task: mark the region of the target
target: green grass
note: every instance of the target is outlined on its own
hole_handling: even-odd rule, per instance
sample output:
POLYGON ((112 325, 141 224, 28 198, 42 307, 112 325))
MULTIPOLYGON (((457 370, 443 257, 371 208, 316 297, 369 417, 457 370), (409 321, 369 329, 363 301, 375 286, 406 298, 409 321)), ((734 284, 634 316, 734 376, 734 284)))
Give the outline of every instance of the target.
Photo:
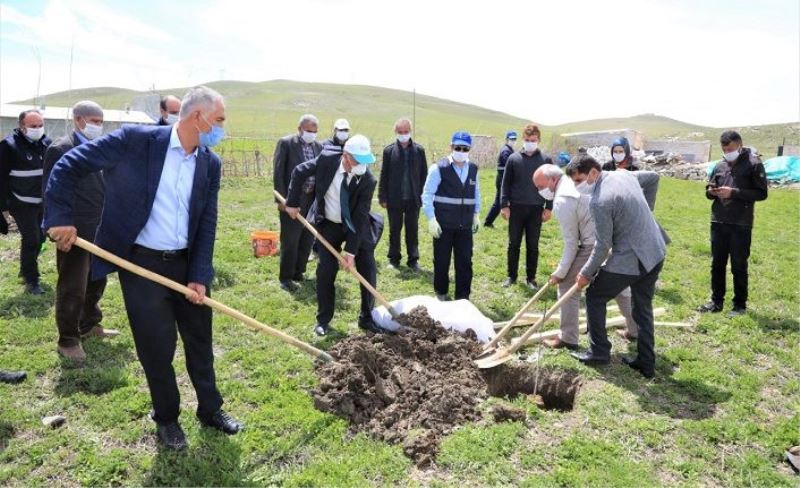
MULTIPOLYGON (((345 421, 315 410, 308 392, 316 383, 310 359, 287 345, 252 332, 225 316, 215 315, 215 345, 218 382, 228 410, 247 424, 247 431, 231 438, 200 428, 194 417, 195 401, 180 348, 175 363, 182 394, 181 420, 191 444, 188 452, 176 454, 159 451, 147 413, 150 407, 144 377, 137 361, 116 277, 112 277, 102 304, 106 326, 121 329, 122 335, 111 342, 87 341, 88 363, 83 369, 70 368, 58 359, 52 301, 56 274, 52 244, 39 259, 47 295, 35 298, 23 296, 17 277, 17 235, 0 239, 0 369, 27 369, 30 378, 21 385, 0 385, 0 484, 8 486, 94 485, 253 485, 324 486, 405 485, 456 486, 514 485, 535 486, 644 486, 649 485, 798 486, 781 459, 784 449, 800 442, 800 301, 797 272, 800 265, 800 193, 775 190, 757 208, 751 263, 751 313, 733 320, 717 315, 699 317, 691 310, 706 299, 709 285, 708 206, 700 183, 665 179, 660 191, 656 214, 673 239, 655 305, 669 308, 664 319, 696 322, 694 330, 657 328, 657 379, 648 383, 618 362, 600 369, 582 367, 562 352, 548 352, 543 363, 579 371, 586 379, 572 412, 537 411, 521 397, 512 402, 532 412, 527 422, 496 424, 489 418, 465 426, 444 439, 437 465, 426 471, 413 467, 400 448, 348 433, 345 421), (42 416, 63 413, 68 422, 56 431, 41 426, 42 416)), ((311 282, 294 297, 278 289, 276 258, 253 259, 248 241, 251 229, 277 229, 277 214, 269 196, 271 182, 258 179, 230 179, 223 182, 215 262, 219 277, 214 298, 324 349, 336 340, 313 337, 315 298, 311 282)), ((494 230, 484 228, 476 237, 474 303, 492 319, 508 319, 529 296, 523 287, 504 289, 506 225, 502 220, 494 230)), ((421 244, 423 275, 386 270, 386 237, 378 247, 379 289, 391 299, 430 292, 431 241, 423 231, 421 244)), ((359 295, 353 279, 339 276, 335 328, 355 335, 359 295)), ((540 282, 557 263, 561 246, 556 223, 545 224, 541 242, 540 282)), ((494 174, 483 170, 481 183, 491 189, 494 174)), ((614 338, 615 355, 630 348, 614 338)), ((493 195, 484 191, 485 206, 493 195)))
MULTIPOLYGON (((264 141, 242 144, 249 148, 254 144, 271 156, 276 139, 293 131, 301 114, 307 112, 315 113, 321 120, 320 135, 329 138, 334 119, 344 117, 349 120, 355 132, 366 134, 379 148, 393 140, 393 121, 402 116, 411 117, 413 109, 412 92, 371 86, 300 82, 287 80, 273 80, 264 82, 222 81, 207 83, 226 97, 228 121, 225 126, 229 135, 258 138, 264 141)), ((454 130, 467 130, 473 133, 496 136, 499 145, 508 129, 520 130, 528 121, 515 116, 484 108, 434 97, 416 94, 416 125, 413 138, 428 148, 430 153, 443 154, 454 130)), ((672 137, 712 141, 712 158, 721 158, 718 137, 725 128, 704 127, 652 114, 631 117, 611 118, 575 122, 554 126, 542 126, 544 147, 550 148, 553 137, 564 133, 599 130, 630 128, 644 132, 645 136, 652 139, 672 137)), ((122 109, 143 92, 107 87, 98 87, 51 94, 43 97, 49 106, 70 106, 81 99, 92 99, 107 108, 122 109)), ((785 138, 788 144, 800 144, 800 126, 796 123, 732 128, 740 131, 746 144, 758 148, 762 154, 771 157, 785 138)), ((160 89, 160 93, 181 96, 187 88, 160 89)), ((238 144, 229 142, 228 147, 238 144)))

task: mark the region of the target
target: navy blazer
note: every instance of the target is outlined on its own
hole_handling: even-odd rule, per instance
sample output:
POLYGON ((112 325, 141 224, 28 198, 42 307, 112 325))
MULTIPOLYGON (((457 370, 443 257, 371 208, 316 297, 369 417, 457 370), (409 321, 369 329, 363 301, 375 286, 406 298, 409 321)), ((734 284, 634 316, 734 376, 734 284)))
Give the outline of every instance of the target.
MULTIPOLYGON (((74 192, 79 180, 89 174, 103 170, 106 187, 104 208, 94 244, 124 259, 129 259, 136 239, 149 218, 160 179, 171 135, 172 126, 125 126, 96 140, 81 145, 68 152, 56 162, 46 185, 43 230, 58 226, 72 226, 75 222, 73 212, 74 192)), ((197 155, 189 210, 188 253, 189 261, 188 282, 197 282, 209 286, 214 274, 212 261, 217 219, 217 202, 220 185, 221 163, 218 156, 205 147, 199 147, 197 155)), ((97 279, 115 271, 116 267, 107 261, 97 258, 92 262, 92 277, 97 279)))

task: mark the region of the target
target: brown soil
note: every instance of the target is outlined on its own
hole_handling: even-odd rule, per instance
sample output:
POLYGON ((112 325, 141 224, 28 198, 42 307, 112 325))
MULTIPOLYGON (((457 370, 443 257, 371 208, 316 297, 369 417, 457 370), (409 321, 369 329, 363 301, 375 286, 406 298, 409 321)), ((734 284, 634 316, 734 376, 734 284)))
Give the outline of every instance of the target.
MULTIPOLYGON (((472 361, 483 348, 471 331, 463 335, 445 330, 429 317, 424 307, 418 307, 397 319, 404 327, 395 335, 355 335, 338 342, 329 351, 336 361, 317 365, 320 385, 312 392, 316 408, 348 419, 352 432, 365 432, 377 439, 403 446, 404 453, 423 467, 435 458, 442 438, 458 426, 482 418, 478 406, 488 395, 505 396, 534 393, 534 377, 530 366, 503 366, 482 372, 472 361)), ((540 368, 536 388, 546 408, 571 409, 580 381, 574 374, 557 372, 540 368)), ((525 420, 525 412, 512 407, 494 415, 497 420, 525 420)))

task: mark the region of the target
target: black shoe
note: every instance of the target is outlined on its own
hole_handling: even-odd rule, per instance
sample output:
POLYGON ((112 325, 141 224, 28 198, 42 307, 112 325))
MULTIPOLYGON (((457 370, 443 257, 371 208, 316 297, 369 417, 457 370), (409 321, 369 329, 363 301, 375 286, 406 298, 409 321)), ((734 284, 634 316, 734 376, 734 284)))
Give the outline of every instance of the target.
POLYGON ((746 307, 736 306, 734 306, 730 312, 727 315, 728 318, 734 318, 743 315, 747 313, 747 311, 746 307))
POLYGON ((416 273, 422 272, 421 271, 421 269, 417 262, 413 263, 409 263, 408 266, 410 270, 416 273))
POLYGON ((648 379, 654 378, 655 374, 655 370, 652 368, 643 368, 636 357, 623 356, 621 359, 624 364, 637 371, 643 376, 648 379))
POLYGON ((610 358, 606 356, 599 356, 594 354, 590 351, 585 352, 571 352, 570 355, 574 358, 583 363, 589 365, 593 364, 602 365, 606 365, 610 363, 610 358))
POLYGON ((515 284, 516 284, 516 279, 513 279, 509 277, 502 283, 503 288, 507 288, 515 284))
POLYGON ((329 329, 330 329, 328 324, 318 324, 314 326, 314 331, 317 336, 324 336, 328 333, 329 329))
POLYGON ((174 450, 182 450, 187 447, 187 443, 185 435, 182 429, 177 421, 165 424, 157 424, 157 436, 159 440, 166 448, 174 450))
POLYGON ((224 410, 220 409, 214 415, 209 418, 205 418, 198 415, 198 418, 203 426, 216 429, 226 434, 231 435, 238 433, 244 429, 244 425, 240 422, 234 419, 227 413, 224 410))
POLYGON ((38 281, 34 282, 26 283, 25 288, 25 292, 32 295, 40 295, 44 294, 44 290, 41 287, 38 281))
POLYGON ((27 376, 26 372, 22 371, 0 371, 0 382, 4 383, 13 384, 19 383, 25 380, 27 376))
POLYGON ((291 281, 280 281, 280 286, 284 291, 291 292, 297 290, 298 286, 295 282, 291 281))
POLYGON ((301 284, 308 279, 305 274, 300 274, 300 275, 293 277, 291 281, 299 285, 300 284, 301 284))
POLYGON ((376 334, 380 334, 384 332, 384 329, 380 328, 371 318, 367 320, 360 320, 358 326, 358 327, 366 332, 371 332, 376 334))
POLYGON ((398 262, 389 262, 387 266, 387 268, 394 270, 399 269, 400 265, 400 263, 398 262))
POLYGON ((483 227, 488 228, 494 228, 494 227, 493 223, 484 222, 483 227))
POLYGON ((539 287, 535 280, 526 280, 525 286, 526 285, 531 291, 535 291, 538 290, 539 287))
POLYGON ((702 313, 717 313, 721 312, 723 308, 722 304, 719 304, 713 301, 710 301, 700 306, 695 310, 702 313))

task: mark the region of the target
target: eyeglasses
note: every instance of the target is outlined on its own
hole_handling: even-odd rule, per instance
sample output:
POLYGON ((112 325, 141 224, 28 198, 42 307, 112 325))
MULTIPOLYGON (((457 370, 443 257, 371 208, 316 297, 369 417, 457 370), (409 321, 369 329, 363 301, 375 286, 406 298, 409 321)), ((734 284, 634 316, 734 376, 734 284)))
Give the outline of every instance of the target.
POLYGON ((454 146, 453 149, 454 151, 459 152, 468 152, 470 151, 470 147, 468 146, 454 146))

